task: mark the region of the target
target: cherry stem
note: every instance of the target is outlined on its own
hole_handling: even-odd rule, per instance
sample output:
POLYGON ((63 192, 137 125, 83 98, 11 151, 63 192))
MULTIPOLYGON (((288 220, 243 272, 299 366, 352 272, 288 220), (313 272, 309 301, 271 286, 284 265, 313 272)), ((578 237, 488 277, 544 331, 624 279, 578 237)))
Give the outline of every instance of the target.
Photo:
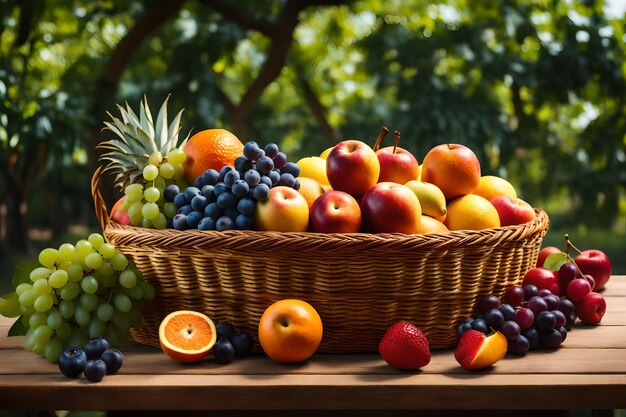
POLYGON ((398 145, 400 138, 400 134, 397 130, 394 132, 395 136, 395 141, 392 153, 394 154, 396 153, 396 149, 398 145))
POLYGON ((578 252, 579 254, 583 254, 582 253, 571 241, 568 234, 567 233, 563 236, 565 237, 566 245, 566 254, 567 258, 576 268, 581 277, 584 277, 584 275, 575 261, 574 258, 571 257, 569 253, 570 248, 572 248, 578 252))
POLYGON ((389 129, 388 128, 383 126, 377 138, 373 147, 373 150, 376 151, 378 150, 381 144, 384 137, 389 133, 389 129))

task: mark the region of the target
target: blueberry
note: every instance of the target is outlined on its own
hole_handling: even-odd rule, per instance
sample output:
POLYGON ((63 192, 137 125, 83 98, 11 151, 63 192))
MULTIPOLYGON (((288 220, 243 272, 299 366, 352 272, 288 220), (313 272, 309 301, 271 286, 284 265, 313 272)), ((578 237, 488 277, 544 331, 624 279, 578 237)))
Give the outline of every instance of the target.
POLYGON ((233 345, 235 352, 235 357, 240 358, 247 356, 252 353, 253 344, 253 340, 250 334, 246 332, 242 332, 235 335, 231 338, 231 344, 233 345))
POLYGON ((176 207, 180 208, 187 204, 188 204, 185 196, 184 193, 179 193, 174 197, 173 201, 176 206, 176 207))
POLYGON ((202 174, 202 178, 205 185, 214 185, 218 183, 219 179, 219 174, 216 170, 212 169, 208 169, 202 174))
POLYGON ((249 141, 244 145, 243 152, 244 156, 248 159, 252 161, 255 161, 265 154, 265 152, 261 149, 260 149, 258 144, 257 143, 253 141, 249 141))
POLYGON ((218 176, 219 182, 223 182, 227 173, 234 170, 235 169, 231 166, 223 166, 219 172, 219 178, 218 176))
POLYGON ((213 347, 213 353, 217 363, 224 364, 230 363, 234 360, 235 354, 235 350, 233 346, 229 340, 225 338, 220 338, 213 347))
POLYGON ((248 160, 245 156, 241 155, 242 156, 237 157, 234 162, 235 169, 241 173, 245 172, 246 171, 251 168, 252 164, 250 160, 248 160))
POLYGON ((277 144, 273 143, 269 143, 264 149, 265 153, 265 155, 273 159, 277 156, 279 152, 279 148, 277 144))
POLYGON ((300 174, 300 168, 296 163, 292 162, 287 162, 281 169, 281 173, 289 173, 293 175, 293 177, 298 177, 300 174))
POLYGON ((189 226, 187 220, 187 216, 183 214, 176 214, 172 220, 173 227, 177 230, 185 230, 189 228, 189 226))
POLYGON ((200 194, 200 189, 196 187, 187 187, 184 192, 185 199, 186 199, 189 204, 195 196, 200 194))
POLYGON ((272 159, 268 156, 264 156, 260 158, 259 158, 257 162, 257 167, 258 171, 262 174, 267 174, 273 170, 274 168, 274 163, 272 159))
POLYGON ((259 201, 264 201, 268 199, 269 197, 270 190, 268 186, 264 184, 261 183, 254 187, 253 193, 253 197, 259 201))
POLYGON ((100 359, 106 364, 107 374, 112 374, 118 371, 121 367, 124 361, 124 357, 122 353, 117 349, 109 349, 103 352, 100 359))
POLYGON ((245 215, 250 216, 254 213, 256 208, 256 204, 254 200, 250 198, 243 198, 238 202, 237 206, 237 210, 242 214, 245 215))
POLYGON ((233 183, 232 189, 232 193, 236 195, 238 197, 245 197, 248 193, 249 190, 250 192, 250 187, 246 181, 242 180, 238 180, 233 183))
POLYGON ((456 334, 459 338, 466 332, 470 330, 472 330, 472 321, 473 320, 469 319, 463 322, 457 326, 456 334))
POLYGON ((214 202, 207 205, 204 210, 204 216, 207 217, 211 217, 215 219, 216 219, 222 216, 224 212, 223 209, 218 206, 217 203, 214 202))
POLYGON ((271 180, 272 184, 272 186, 274 186, 278 184, 280 180, 280 172, 277 170, 273 170, 267 175, 270 180, 271 180))
POLYGON ((221 208, 225 210, 227 209, 236 207, 239 200, 239 197, 235 196, 233 193, 229 192, 225 192, 225 193, 220 194, 217 199, 217 205, 221 208))
POLYGON ((235 182, 236 181, 240 179, 240 175, 238 171, 234 170, 231 170, 225 175, 224 180, 224 184, 228 187, 232 187, 235 182))
POLYGON ((239 230, 253 230, 254 228, 254 220, 251 216, 243 215, 245 214, 240 214, 236 216, 235 222, 236 228, 239 230))
POLYGON ((235 229, 235 224, 233 220, 229 217, 227 216, 223 216, 219 218, 218 218, 216 222, 216 230, 219 231, 231 230, 235 229))
POLYGON ((208 204, 209 203, 214 202, 216 198, 213 192, 214 190, 214 186, 212 185, 206 184, 201 190, 201 196, 202 196, 207 199, 208 204))
POLYGON ((83 372, 85 376, 89 381, 94 382, 98 382, 103 379, 107 372, 107 367, 104 361, 100 359, 94 360, 87 360, 84 367, 83 372))
POLYGON ((191 203, 191 207, 196 211, 202 212, 208 203, 208 202, 207 198, 202 195, 197 195, 192 199, 191 203))
POLYGON ((249 169, 251 170, 246 171, 244 175, 244 179, 249 186, 249 187, 253 187, 259 183, 260 181, 260 176, 259 172, 253 169, 249 169))
POLYGON ((101 337, 97 337, 89 340, 89 341, 86 345, 84 350, 88 359, 91 360, 99 359, 104 351, 109 350, 109 344, 107 340, 101 337))
POLYGON ((216 326, 217 339, 225 338, 230 340, 236 333, 234 326, 229 322, 225 321, 220 323, 216 326))
POLYGON ((269 188, 271 188, 273 184, 271 179, 269 176, 265 175, 263 175, 260 180, 260 184, 264 184, 265 185, 269 188))
POLYGON ((299 190, 301 186, 301 185, 300 181, 296 178, 294 184, 292 188, 295 190, 299 190))
POLYGON ((216 198, 223 193, 229 191, 229 187, 227 187, 224 183, 220 182, 214 186, 214 190, 213 192, 216 198))
POLYGON ((198 226, 198 230, 205 231, 211 230, 215 230, 216 222, 214 218, 210 217, 205 217, 199 222, 198 226))
POLYGON ((186 216, 193 211, 193 207, 189 204, 186 204, 179 208, 178 213, 181 214, 186 215, 186 216))
POLYGON ((280 175, 280 179, 278 183, 278 185, 290 187, 294 187, 296 179, 293 175, 293 174, 285 172, 280 175))
POLYGON ((170 184, 172 185, 167 186, 164 191, 164 197, 166 201, 170 202, 174 202, 175 198, 180 192, 180 191, 179 187, 175 184, 170 184))
POLYGON ((62 374, 71 378, 76 378, 82 373, 87 360, 87 356, 83 350, 75 346, 68 346, 61 354, 58 359, 58 366, 62 374))
POLYGON ((192 211, 187 217, 187 222, 189 226, 189 228, 193 229, 197 229, 199 223, 202 219, 204 216, 202 212, 194 211, 192 211))
POLYGON ((194 186, 199 189, 201 189, 205 184, 202 178, 202 176, 198 176, 194 181, 194 186))

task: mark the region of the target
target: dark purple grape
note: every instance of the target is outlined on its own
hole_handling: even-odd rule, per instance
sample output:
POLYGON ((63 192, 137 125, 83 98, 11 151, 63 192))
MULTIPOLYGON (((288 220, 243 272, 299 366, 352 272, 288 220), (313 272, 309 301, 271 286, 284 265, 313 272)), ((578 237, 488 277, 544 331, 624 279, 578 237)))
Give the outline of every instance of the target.
POLYGON ((291 173, 282 173, 280 177, 280 179, 278 185, 282 186, 293 187, 295 183, 296 179, 295 178, 291 173))
POLYGON ((205 231, 211 230, 215 230, 216 224, 216 222, 214 218, 210 217, 205 217, 199 222, 198 226, 198 230, 205 231))
POLYGON ((563 341, 561 333, 558 329, 552 329, 544 333, 540 333, 541 343, 541 347, 548 349, 558 349, 563 341))
POLYGON ((530 300, 533 296, 538 296, 539 292, 538 288, 534 285, 532 284, 528 284, 523 286, 524 294, 525 292, 524 300, 526 301, 530 300))
POLYGON ((281 174, 288 173, 292 175, 294 176, 292 177, 298 177, 300 174, 300 169, 298 165, 296 163, 292 162, 287 162, 281 169, 281 174))
POLYGON ((564 264, 559 268, 558 275, 558 279, 561 284, 566 286, 569 282, 576 278, 578 272, 576 267, 573 263, 569 262, 564 264))
POLYGON ((234 167, 230 166, 223 166, 219 172, 219 178, 218 176, 219 181, 217 182, 223 182, 227 173, 234 170, 234 167))
POLYGON ((265 153, 265 155, 273 159, 277 156, 279 152, 279 148, 277 144, 273 143, 268 143, 264 149, 265 153))
POLYGON ((284 167, 284 166, 287 162, 287 157, 283 152, 279 152, 273 159, 274 165, 276 169, 280 169, 284 167))
POLYGON ((515 313, 515 308, 508 304, 501 304, 499 308, 505 319, 505 321, 508 321, 513 320, 515 313))
POLYGON ((556 318, 554 314, 550 311, 541 311, 536 315, 534 324, 537 329, 540 333, 549 331, 555 328, 556 318))
POLYGON ((595 287, 595 280, 592 275, 586 274, 582 276, 589 282, 589 283, 591 287, 592 292, 595 287))
POLYGON ((241 179, 235 181, 231 189, 232 193, 238 197, 243 198, 241 197, 245 197, 248 193, 250 188, 246 181, 241 179))
POLYGON ((493 308, 484 314, 484 319, 488 326, 495 330, 499 330, 502 325, 505 321, 504 316, 497 308, 493 308))
POLYGON ((564 327, 557 328, 561 334, 562 339, 561 343, 563 343, 566 339, 568 334, 568 330, 564 327))
POLYGON ((536 317, 540 312, 548 310, 548 306, 546 301, 542 298, 538 296, 535 296, 528 300, 526 307, 532 310, 536 317))
POLYGON ((263 184, 259 184, 253 188, 253 196, 256 200, 260 201, 264 201, 268 199, 269 197, 270 188, 267 185, 263 184))
POLYGON ((167 202, 174 202, 175 197, 180 193, 180 191, 179 187, 175 184, 170 184, 172 185, 167 186, 164 191, 164 197, 167 202))
POLYGON ((552 292, 548 289, 540 289, 539 292, 538 296, 544 298, 549 295, 552 295, 552 292))
POLYGON ((219 182, 219 178, 220 178, 219 172, 214 169, 208 169, 202 174, 202 178, 205 185, 215 185, 219 182))
POLYGON ((486 334, 489 334, 490 330, 485 320, 481 319, 474 319, 471 324, 472 329, 475 330, 482 332, 486 334))
POLYGON ((548 310, 557 310, 559 306, 560 302, 560 300, 558 296, 553 294, 550 294, 542 298, 546 301, 548 308, 548 310))
POLYGON ((514 307, 521 305, 524 300, 524 290, 519 286, 511 286, 506 289, 502 299, 503 303, 509 304, 514 307))
POLYGON ((278 184, 280 180, 280 172, 277 170, 272 170, 268 175, 268 177, 271 181, 271 185, 274 186, 278 184))
POLYGON ((236 181, 240 179, 240 175, 239 172, 233 169, 226 174, 224 178, 224 183, 227 187, 231 188, 236 181))
POLYGON ((521 333, 521 328, 515 321, 509 320, 504 322, 499 331, 506 337, 509 342, 517 338, 521 333))
POLYGON ((494 295, 485 295, 479 299, 478 304, 479 310, 482 314, 493 309, 498 309, 501 304, 500 300, 494 295))
POLYGON ((237 208, 238 212, 244 215, 250 216, 254 213, 256 208, 256 204, 254 200, 246 197, 247 198, 242 198, 238 203, 237 208))
POLYGON ((514 321, 519 325, 522 331, 529 329, 533 325, 534 321, 534 315, 533 311, 529 309, 524 307, 517 310, 514 317, 514 321))
POLYGON ((240 214, 236 217, 235 221, 235 225, 238 230, 252 230, 254 227, 254 220, 252 217, 241 214, 240 214))
POLYGON ((259 146, 256 142, 252 141, 248 141, 244 146, 243 151, 244 156, 248 159, 252 161, 256 161, 258 159, 262 156, 263 150, 259 148, 259 146))
POLYGON ((295 190, 299 190, 301 186, 301 185, 300 181, 296 178, 294 184, 292 188, 295 190))
POLYGON ((246 171, 244 175, 244 179, 249 186, 249 187, 253 187, 257 185, 260 181, 260 175, 258 171, 251 169, 247 171, 246 171))
POLYGON ((179 230, 185 230, 189 228, 187 220, 187 216, 183 214, 177 214, 173 217, 172 222, 174 229, 179 230))
POLYGON ((262 174, 267 174, 273 170, 274 168, 274 164, 273 160, 269 157, 268 156, 264 156, 260 158, 259 158, 257 162, 257 170, 262 174))
POLYGON ((193 229, 197 229, 199 223, 204 217, 204 216, 203 212, 193 211, 187 215, 187 222, 189 226, 189 228, 193 229))
POLYGON ((236 207, 237 204, 239 200, 240 199, 231 192, 224 192, 218 196, 216 204, 221 208, 225 210, 236 207))
POLYGON ((456 330, 456 334, 459 339, 466 331, 474 329, 472 327, 472 319, 466 319, 466 320, 458 325, 456 330))
POLYGON ((572 314, 573 315, 566 315, 566 322, 564 326, 565 329, 569 331, 570 330, 572 329, 574 325, 576 320, 576 316, 572 314))
POLYGON ((252 167, 252 162, 242 155, 242 156, 237 157, 234 162, 234 165, 235 169, 241 173, 243 173, 248 170, 252 167))
POLYGON ((213 202, 215 203, 211 203, 206 206, 203 213, 205 217, 210 217, 214 219, 216 219, 222 216, 223 214, 223 209, 218 206, 217 203, 213 202))
POLYGON ((529 350, 533 350, 538 348, 541 344, 541 341, 539 333, 536 329, 531 327, 522 333, 522 336, 526 337, 528 339, 529 343, 529 350))
POLYGON ((192 207, 194 211, 203 212, 208 203, 207 198, 201 195, 197 195, 192 199, 191 203, 191 207, 192 207))
POLYGON ((574 303, 570 300, 566 298, 561 298, 560 301, 558 309, 563 312, 566 316, 571 315, 575 313, 575 307, 574 303))
POLYGON ((566 321, 566 317, 564 313, 559 310, 551 310, 551 311, 555 316, 556 319, 555 328, 559 329, 560 328, 564 326, 565 326, 566 321))
POLYGON ((530 343, 528 339, 523 335, 519 335, 519 336, 508 343, 507 352, 513 354, 521 356, 525 355, 528 351, 530 347, 530 343))
POLYGON ((235 229, 235 223, 230 217, 226 216, 221 216, 223 217, 218 218, 216 222, 216 230, 221 232, 222 231, 235 229))

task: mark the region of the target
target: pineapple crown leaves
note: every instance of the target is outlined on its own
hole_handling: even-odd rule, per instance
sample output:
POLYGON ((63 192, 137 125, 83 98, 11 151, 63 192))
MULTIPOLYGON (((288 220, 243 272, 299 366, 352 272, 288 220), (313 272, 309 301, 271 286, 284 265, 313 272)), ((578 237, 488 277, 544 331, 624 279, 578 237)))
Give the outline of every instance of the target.
POLYGON ((110 130, 118 137, 102 143, 97 147, 107 151, 100 157, 100 161, 108 161, 105 170, 115 174, 115 183, 122 187, 134 182, 141 177, 143 169, 148 163, 150 155, 157 150, 164 155, 177 146, 182 146, 187 142, 189 135, 178 145, 181 127, 181 119, 184 109, 180 110, 168 126, 167 104, 169 99, 169 94, 161 106, 155 124, 150 110, 146 95, 140 105, 139 117, 126 101, 126 107, 116 104, 122 119, 115 117, 110 113, 106 112, 112 121, 105 121, 103 130, 110 130))

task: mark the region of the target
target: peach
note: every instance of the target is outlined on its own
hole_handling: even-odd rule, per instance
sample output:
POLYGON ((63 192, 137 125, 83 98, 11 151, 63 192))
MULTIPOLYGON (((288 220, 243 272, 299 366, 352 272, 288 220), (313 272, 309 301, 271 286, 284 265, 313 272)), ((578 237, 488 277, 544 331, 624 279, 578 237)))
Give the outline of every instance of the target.
POLYGON ((422 165, 421 180, 427 182, 437 185, 443 192, 448 201, 456 197, 472 193, 477 187, 479 183, 481 175, 481 170, 479 160, 471 149, 461 144, 443 144, 434 147, 428 152, 423 161, 422 165))

